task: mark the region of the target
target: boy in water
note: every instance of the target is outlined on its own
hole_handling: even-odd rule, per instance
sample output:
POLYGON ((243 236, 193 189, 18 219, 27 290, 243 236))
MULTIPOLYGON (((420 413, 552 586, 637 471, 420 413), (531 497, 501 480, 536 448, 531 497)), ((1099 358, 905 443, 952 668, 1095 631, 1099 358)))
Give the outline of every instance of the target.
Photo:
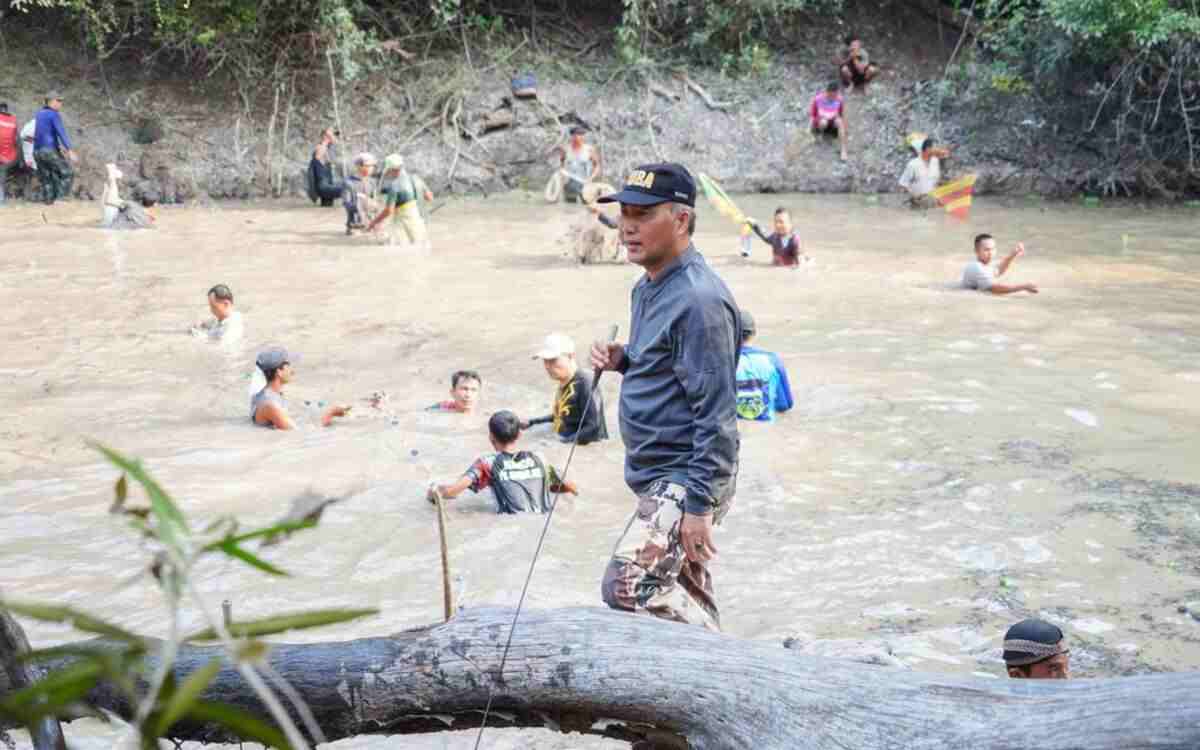
MULTIPOLYGON (((775 210, 773 220, 773 232, 769 235, 765 234, 757 222, 752 219, 747 219, 748 223, 755 233, 773 249, 772 265, 780 266, 797 267, 802 263, 810 262, 811 258, 804 254, 801 238, 793 229, 790 213, 786 208, 781 206, 775 210)), ((743 257, 749 257, 748 248, 743 250, 743 257)))
POLYGON ((452 484, 441 484, 430 488, 427 498, 435 503, 435 492, 445 499, 453 499, 467 489, 477 493, 490 488, 496 503, 498 514, 514 514, 522 512, 546 513, 552 507, 550 493, 566 492, 575 495, 578 489, 570 482, 561 480, 556 470, 537 453, 517 450, 516 445, 521 434, 520 421, 512 411, 499 411, 492 415, 488 422, 489 438, 494 452, 485 454, 474 461, 461 478, 452 484))
POLYGON ((440 411, 460 413, 469 413, 473 412, 478 400, 482 385, 481 378, 477 372, 469 370, 461 370, 453 373, 450 393, 452 399, 439 402, 429 407, 428 411, 440 411))

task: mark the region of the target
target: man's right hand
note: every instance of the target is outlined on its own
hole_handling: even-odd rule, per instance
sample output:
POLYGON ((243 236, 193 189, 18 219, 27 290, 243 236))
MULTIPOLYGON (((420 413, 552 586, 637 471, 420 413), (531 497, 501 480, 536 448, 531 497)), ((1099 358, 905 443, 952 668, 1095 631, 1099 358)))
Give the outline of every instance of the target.
POLYGON ((1035 284, 1030 283, 1023 285, 1023 289, 1028 292, 1032 294, 1038 294, 1039 290, 1035 284))
POLYGON ((594 342, 591 351, 590 360, 593 367, 599 370, 617 371, 625 359, 624 346, 616 342, 594 342))

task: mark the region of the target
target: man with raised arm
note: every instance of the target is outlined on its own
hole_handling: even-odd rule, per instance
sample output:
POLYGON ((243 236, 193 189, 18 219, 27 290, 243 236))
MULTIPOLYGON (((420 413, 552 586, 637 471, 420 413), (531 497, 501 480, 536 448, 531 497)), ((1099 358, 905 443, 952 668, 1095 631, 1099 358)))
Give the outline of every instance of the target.
POLYGON ((739 311, 732 294, 691 243, 695 227, 695 181, 687 169, 676 163, 642 165, 630 174, 622 191, 599 200, 621 204, 620 232, 630 260, 647 271, 633 288, 630 334, 628 343, 597 343, 592 350, 592 366, 622 373, 619 423, 626 450, 625 481, 638 498, 635 515, 618 544, 603 576, 602 597, 608 606, 720 630, 719 617, 708 564, 717 555, 712 529, 727 513, 733 501, 738 463, 739 440, 736 416, 736 370, 740 340, 739 311))
POLYGON ((994 274, 990 266, 995 250, 995 241, 992 235, 984 233, 976 236, 974 242, 976 259, 968 263, 963 273, 962 284, 964 288, 986 292, 996 295, 1005 295, 1025 291, 1036 295, 1039 291, 1036 285, 1031 283, 1016 285, 997 284, 995 279, 1005 274, 1016 259, 1024 254, 1025 249, 1023 243, 1018 242, 1011 253, 1005 256, 999 263, 994 274))

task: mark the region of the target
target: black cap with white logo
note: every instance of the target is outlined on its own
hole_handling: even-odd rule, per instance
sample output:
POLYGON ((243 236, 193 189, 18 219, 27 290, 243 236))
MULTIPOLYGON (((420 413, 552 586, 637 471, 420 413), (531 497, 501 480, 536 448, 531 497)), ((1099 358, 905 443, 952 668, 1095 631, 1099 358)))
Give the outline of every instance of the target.
POLYGON ((696 185, 691 173, 683 165, 675 163, 656 163, 639 166, 628 176, 622 191, 597 199, 601 203, 617 203, 642 206, 651 206, 666 202, 672 202, 695 207, 696 185))

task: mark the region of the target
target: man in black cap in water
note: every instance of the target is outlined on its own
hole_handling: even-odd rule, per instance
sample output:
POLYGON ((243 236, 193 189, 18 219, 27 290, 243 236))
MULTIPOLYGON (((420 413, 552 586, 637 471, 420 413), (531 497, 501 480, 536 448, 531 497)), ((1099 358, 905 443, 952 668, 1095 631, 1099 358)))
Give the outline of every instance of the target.
POLYGON ((1003 646, 1003 656, 1009 676, 1013 678, 1054 679, 1069 679, 1069 653, 1063 632, 1059 627, 1045 621, 1030 618, 1013 625, 1006 633, 1003 646))
POLYGON ((638 497, 637 514, 618 543, 602 581, 602 598, 610 608, 645 612, 665 619, 721 629, 708 564, 717 554, 711 532, 732 506, 739 448, 735 402, 740 323, 738 308, 732 294, 691 243, 695 227, 695 182, 686 168, 678 164, 648 164, 631 172, 622 191, 599 200, 621 204, 620 232, 630 260, 647 271, 633 289, 629 343, 597 343, 592 350, 592 365, 622 373, 619 422, 626 449, 625 481, 638 497))
MULTIPOLYGON (((291 381, 293 373, 292 364, 299 360, 298 356, 282 347, 270 347, 260 352, 256 359, 256 365, 261 371, 267 384, 251 398, 250 417, 253 424, 283 430, 290 430, 296 427, 287 410, 284 399, 283 387, 291 381)), ((327 427, 331 425, 334 418, 346 416, 351 407, 345 406, 330 406, 321 415, 321 424, 327 427)))

